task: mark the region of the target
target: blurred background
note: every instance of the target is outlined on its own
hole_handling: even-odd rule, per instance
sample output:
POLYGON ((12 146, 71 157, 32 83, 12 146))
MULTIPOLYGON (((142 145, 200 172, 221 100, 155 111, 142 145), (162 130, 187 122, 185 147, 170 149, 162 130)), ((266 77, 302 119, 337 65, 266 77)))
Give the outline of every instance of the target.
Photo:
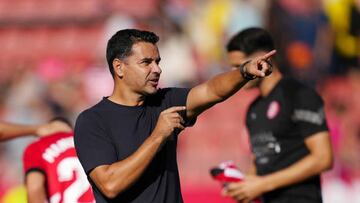
MULTIPOLYGON (((103 97, 111 94, 113 83, 105 59, 106 42, 117 30, 127 28, 139 28, 153 31, 160 36, 159 47, 162 60, 160 64, 163 70, 161 81, 161 87, 173 86, 190 87, 204 81, 215 74, 228 70, 224 47, 228 39, 239 30, 252 26, 258 26, 266 28, 271 32, 276 42, 281 66, 284 72, 313 87, 320 93, 325 101, 325 108, 334 148, 336 161, 333 170, 322 176, 324 203, 360 202, 360 17, 360 0, 118 0, 0 0, 0 120, 28 124, 35 124, 45 122, 55 115, 63 115, 74 121, 81 111, 95 104, 103 97)), ((184 202, 191 203, 205 202, 210 203, 233 202, 220 196, 220 185, 209 177, 209 169, 223 161, 232 160, 244 171, 248 169, 250 161, 247 132, 244 126, 244 118, 248 105, 258 94, 256 90, 246 91, 241 90, 229 100, 216 106, 199 117, 195 127, 186 129, 180 137, 178 156, 184 202)), ((0 144, 0 203, 23 202, 21 196, 24 192, 21 187, 23 180, 21 161, 23 150, 34 138, 23 138, 0 144)))

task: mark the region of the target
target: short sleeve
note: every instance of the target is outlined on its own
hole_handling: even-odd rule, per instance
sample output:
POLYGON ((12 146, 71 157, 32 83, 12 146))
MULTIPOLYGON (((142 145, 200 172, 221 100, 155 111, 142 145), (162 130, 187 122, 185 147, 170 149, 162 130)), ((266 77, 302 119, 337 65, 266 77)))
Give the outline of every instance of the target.
MULTIPOLYGON (((187 98, 189 93, 191 89, 187 88, 171 88, 169 92, 168 93, 168 97, 170 104, 169 106, 186 106, 187 98)), ((196 120, 196 118, 190 120, 186 115, 186 111, 184 111, 180 112, 180 114, 183 118, 185 121, 185 126, 187 127, 192 126, 195 124, 196 120)))
POLYGON ((35 171, 34 170, 43 172, 45 171, 41 157, 41 155, 40 148, 35 144, 36 142, 31 144, 24 150, 23 157, 23 163, 24 173, 26 174, 31 171, 35 171))
POLYGON ((87 175, 92 171, 91 170, 101 165, 109 165, 117 161, 116 153, 115 148, 111 140, 107 134, 99 116, 94 112, 88 110, 80 114, 76 121, 74 136, 75 148, 80 161, 87 175))
POLYGON ((325 117, 323 106, 323 101, 319 95, 313 90, 309 88, 304 88, 297 92, 294 103, 294 107, 292 116, 292 120, 295 122, 298 129, 302 136, 305 138, 322 131, 327 131, 328 129, 325 117))

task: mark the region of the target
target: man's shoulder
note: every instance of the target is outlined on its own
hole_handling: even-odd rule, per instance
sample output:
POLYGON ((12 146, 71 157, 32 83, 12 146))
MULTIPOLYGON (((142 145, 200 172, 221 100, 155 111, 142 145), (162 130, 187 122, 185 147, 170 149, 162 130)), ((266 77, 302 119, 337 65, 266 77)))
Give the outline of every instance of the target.
POLYGON ((190 91, 191 88, 187 88, 175 87, 169 87, 165 88, 160 88, 156 94, 157 95, 162 95, 166 94, 180 92, 184 92, 182 91, 186 92, 190 91))
POLYGON ((107 97, 105 97, 98 102, 84 111, 88 112, 92 112, 101 111, 103 109, 104 109, 109 106, 109 102, 106 101, 108 101, 107 97))
POLYGON ((308 97, 308 99, 311 99, 313 97, 319 97, 319 95, 314 88, 311 87, 295 79, 291 78, 284 78, 282 83, 282 87, 285 91, 287 93, 293 96, 297 99, 300 97, 308 97))
POLYGON ((290 77, 284 77, 281 81, 281 87, 286 88, 290 90, 297 90, 305 88, 305 89, 310 88, 306 86, 306 85, 295 79, 290 77))
POLYGON ((190 90, 189 88, 168 87, 166 88, 162 88, 157 91, 157 93, 152 95, 147 98, 148 102, 146 102, 150 105, 155 104, 160 104, 165 102, 165 103, 170 100, 174 100, 185 97, 190 90))
POLYGON ((286 100, 290 102, 293 105, 302 105, 300 106, 307 105, 305 106, 311 105, 309 106, 323 105, 323 100, 318 92, 313 88, 292 78, 288 78, 284 82, 282 86, 284 95, 286 96, 286 100))
POLYGON ((78 136, 79 138, 79 130, 82 129, 88 129, 97 126, 102 125, 102 123, 101 121, 106 113, 103 109, 101 102, 100 102, 89 108, 84 110, 77 116, 75 124, 74 133, 75 141, 78 136))
POLYGON ((104 102, 105 98, 103 99, 96 104, 84 110, 79 114, 78 119, 82 117, 86 117, 90 116, 91 117, 101 113, 106 110, 107 106, 106 102, 105 101, 104 102))
POLYGON ((168 88, 160 88, 154 96, 162 96, 172 93, 180 91, 186 89, 186 88, 170 87, 166 87, 168 88))

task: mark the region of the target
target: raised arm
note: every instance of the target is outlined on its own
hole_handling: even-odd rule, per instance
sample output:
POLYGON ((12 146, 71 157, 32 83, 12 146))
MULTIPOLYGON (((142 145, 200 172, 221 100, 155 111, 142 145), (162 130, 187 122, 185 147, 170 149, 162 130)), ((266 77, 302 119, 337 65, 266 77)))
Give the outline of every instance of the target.
POLYGON ((194 87, 190 91, 187 100, 187 116, 190 118, 196 117, 198 115, 215 104, 223 101, 235 93, 248 82, 250 77, 257 77, 261 78, 266 76, 271 73, 271 65, 268 60, 277 52, 274 50, 262 56, 254 58, 249 61, 244 63, 240 69, 241 70, 234 70, 224 73, 218 75, 204 83, 194 87))

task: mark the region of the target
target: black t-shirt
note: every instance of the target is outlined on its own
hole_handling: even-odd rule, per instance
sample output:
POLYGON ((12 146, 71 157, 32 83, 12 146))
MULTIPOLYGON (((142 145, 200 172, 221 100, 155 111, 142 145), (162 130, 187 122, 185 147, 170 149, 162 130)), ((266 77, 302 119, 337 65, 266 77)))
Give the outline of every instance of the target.
MULTIPOLYGON (((258 175, 265 175, 285 168, 306 156, 309 152, 304 142, 305 139, 315 133, 328 130, 323 109, 323 102, 319 95, 313 90, 305 86, 290 78, 282 78, 267 97, 259 97, 251 104, 247 114, 246 122, 249 131, 252 150, 255 156, 255 163, 258 175)), ((304 181, 266 194, 264 196, 265 203, 272 202, 280 203, 285 202, 302 202, 306 203, 317 202, 322 202, 319 176, 315 176, 304 181)))
MULTIPOLYGON (((114 103, 106 98, 94 106, 81 113, 77 119, 75 129, 75 145, 78 156, 83 167, 87 175, 96 167, 102 165, 109 165, 118 161, 125 159, 137 150, 140 146, 149 136, 153 130, 157 122, 160 113, 167 108, 174 106, 186 106, 186 101, 189 89, 173 88, 159 89, 156 94, 148 97, 143 105, 134 107, 125 106, 114 103)), ((179 132, 175 132, 162 147, 155 156, 140 178, 129 188, 113 199, 107 199, 94 184, 89 177, 97 203, 112 202, 116 202, 127 203, 125 202, 140 203, 152 202, 161 203, 178 203, 183 202, 181 193, 176 154, 177 139, 179 132)), ((186 112, 180 112, 185 120, 187 126, 194 122, 187 122, 186 112)))

